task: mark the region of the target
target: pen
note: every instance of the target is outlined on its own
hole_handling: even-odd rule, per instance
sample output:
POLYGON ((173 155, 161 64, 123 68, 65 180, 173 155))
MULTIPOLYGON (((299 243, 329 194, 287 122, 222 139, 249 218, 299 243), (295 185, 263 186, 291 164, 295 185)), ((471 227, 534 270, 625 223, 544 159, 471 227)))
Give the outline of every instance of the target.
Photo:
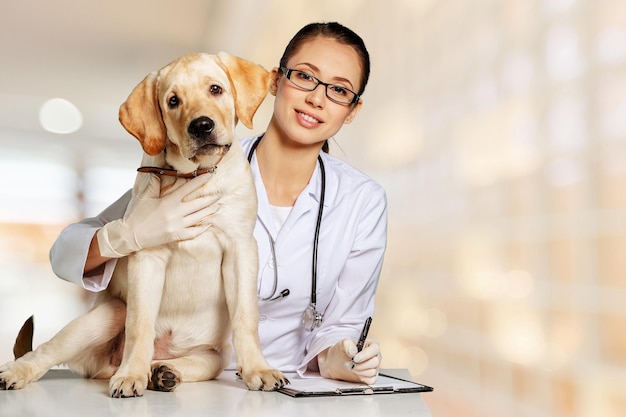
MULTIPOLYGON (((370 326, 371 326, 372 319, 373 318, 369 317, 368 318, 365 322, 364 326, 356 346, 357 346, 357 352, 361 352, 364 346, 364 344, 368 334, 370 326)), ((349 369, 354 369, 355 365, 354 358, 349 362, 348 363, 350 367, 349 369)))
POLYGON ((373 318, 369 317, 368 318, 365 322, 364 326, 359 339, 357 343, 357 351, 360 352, 362 351, 366 339, 371 325, 372 319, 373 318))

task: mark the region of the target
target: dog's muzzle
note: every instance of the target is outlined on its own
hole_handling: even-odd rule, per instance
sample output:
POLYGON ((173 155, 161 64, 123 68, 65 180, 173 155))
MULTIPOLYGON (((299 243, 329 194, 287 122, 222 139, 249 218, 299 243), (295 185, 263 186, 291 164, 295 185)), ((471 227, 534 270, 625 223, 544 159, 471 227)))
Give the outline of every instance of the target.
POLYGON ((219 154, 223 156, 228 150, 230 147, 230 143, 220 143, 220 138, 221 136, 213 120, 209 117, 205 116, 201 116, 191 121, 188 126, 187 131, 192 142, 191 149, 194 156, 187 158, 193 161, 197 161, 197 157, 204 155, 214 155, 219 154))

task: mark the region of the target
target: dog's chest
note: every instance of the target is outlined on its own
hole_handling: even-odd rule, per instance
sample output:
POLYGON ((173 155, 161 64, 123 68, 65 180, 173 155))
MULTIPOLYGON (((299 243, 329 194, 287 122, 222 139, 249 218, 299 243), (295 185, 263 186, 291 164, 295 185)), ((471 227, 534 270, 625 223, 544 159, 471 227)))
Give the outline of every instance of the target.
POLYGON ((215 279, 219 278, 222 262, 224 248, 213 227, 207 227, 209 228, 196 238, 172 243, 167 245, 170 252, 166 266, 165 275, 166 281, 173 281, 188 282, 198 280, 202 281, 208 276, 215 276, 215 279))
POLYGON ((161 301, 161 312, 166 315, 179 314, 189 314, 193 311, 200 309, 206 310, 208 306, 216 306, 223 303, 224 295, 224 287, 221 268, 222 262, 222 250, 219 243, 211 232, 206 232, 192 240, 179 242, 169 245, 172 252, 165 267, 163 294, 161 301))

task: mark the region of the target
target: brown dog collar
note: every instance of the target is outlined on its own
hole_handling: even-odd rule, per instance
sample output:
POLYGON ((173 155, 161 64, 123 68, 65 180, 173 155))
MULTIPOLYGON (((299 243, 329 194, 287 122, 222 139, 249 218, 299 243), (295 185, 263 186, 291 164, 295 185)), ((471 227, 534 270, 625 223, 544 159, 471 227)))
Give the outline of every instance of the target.
POLYGON ((184 179, 193 178, 197 177, 197 176, 209 173, 214 173, 216 170, 218 165, 222 160, 226 152, 230 149, 230 145, 224 145, 225 150, 222 154, 214 167, 198 169, 192 172, 188 173, 181 173, 175 169, 150 166, 143 166, 137 169, 138 172, 147 173, 153 173, 159 175, 171 176, 184 179))
POLYGON ((217 169, 217 165, 209 168, 198 169, 192 172, 188 173, 181 173, 174 169, 164 168, 149 166, 143 166, 137 169, 138 172, 147 173, 153 173, 159 175, 172 176, 180 178, 194 178, 200 175, 208 173, 213 173, 217 169))

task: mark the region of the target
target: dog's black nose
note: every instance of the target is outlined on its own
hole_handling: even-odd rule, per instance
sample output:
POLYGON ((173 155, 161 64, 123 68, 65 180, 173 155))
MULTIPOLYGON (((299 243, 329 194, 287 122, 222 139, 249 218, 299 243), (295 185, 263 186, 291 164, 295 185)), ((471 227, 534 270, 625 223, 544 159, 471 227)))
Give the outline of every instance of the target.
POLYGON ((199 139, 207 139, 212 132, 215 126, 214 122, 210 117, 203 116, 193 120, 188 127, 188 133, 193 137, 199 139))

